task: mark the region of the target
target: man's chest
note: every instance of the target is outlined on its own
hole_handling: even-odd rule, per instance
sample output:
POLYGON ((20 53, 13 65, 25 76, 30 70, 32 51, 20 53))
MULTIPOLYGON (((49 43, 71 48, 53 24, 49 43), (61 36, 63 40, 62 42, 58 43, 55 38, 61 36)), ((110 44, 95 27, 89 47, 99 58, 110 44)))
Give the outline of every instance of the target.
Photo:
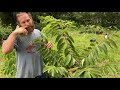
POLYGON ((18 38, 21 40, 19 40, 20 48, 24 50, 29 53, 33 52, 37 52, 36 51, 39 46, 34 44, 33 43, 34 40, 40 37, 40 35, 30 35, 32 36, 22 37, 18 38))

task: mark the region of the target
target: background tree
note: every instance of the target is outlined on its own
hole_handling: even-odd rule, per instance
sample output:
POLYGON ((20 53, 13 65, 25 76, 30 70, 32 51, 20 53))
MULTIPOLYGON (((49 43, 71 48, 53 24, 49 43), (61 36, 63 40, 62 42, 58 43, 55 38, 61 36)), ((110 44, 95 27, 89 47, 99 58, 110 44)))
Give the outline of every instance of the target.
MULTIPOLYGON (((37 19, 38 14, 40 16, 47 16, 49 15, 55 17, 57 19, 61 19, 74 21, 79 25, 77 26, 82 25, 99 25, 105 27, 120 28, 120 12, 31 12, 31 13, 36 24, 40 22, 38 18, 37 19)), ((0 17, 2 25, 5 26, 11 25, 13 29, 15 28, 16 24, 13 17, 13 12, 0 12, 0 17)))

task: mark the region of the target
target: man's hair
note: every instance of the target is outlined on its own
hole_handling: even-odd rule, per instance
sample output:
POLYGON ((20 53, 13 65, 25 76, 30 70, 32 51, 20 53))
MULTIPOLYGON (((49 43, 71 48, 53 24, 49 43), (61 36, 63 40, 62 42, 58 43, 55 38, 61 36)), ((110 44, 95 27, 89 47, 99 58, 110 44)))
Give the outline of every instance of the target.
POLYGON ((17 19, 18 15, 22 13, 26 13, 32 18, 31 14, 28 12, 13 12, 13 17, 16 23, 17 21, 18 23, 17 19))

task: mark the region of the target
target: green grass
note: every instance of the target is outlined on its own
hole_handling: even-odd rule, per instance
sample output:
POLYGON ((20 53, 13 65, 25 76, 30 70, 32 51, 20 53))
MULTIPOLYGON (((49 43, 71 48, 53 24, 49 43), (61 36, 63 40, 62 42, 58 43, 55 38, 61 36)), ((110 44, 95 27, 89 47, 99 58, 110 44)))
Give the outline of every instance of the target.
MULTIPOLYGON (((90 42, 91 37, 92 38, 95 38, 98 43, 102 43, 104 40, 104 35, 89 34, 79 34, 79 31, 71 31, 69 32, 72 37, 73 37, 75 41, 74 46, 75 44, 76 49, 79 53, 80 55, 82 52, 83 48, 85 48, 89 46, 90 42)), ((118 77, 116 78, 120 77, 120 72, 119 74, 120 70, 120 38, 113 36, 113 33, 110 33, 109 36, 112 40, 114 40, 118 47, 117 49, 113 48, 115 49, 108 49, 108 56, 107 56, 103 54, 101 54, 100 58, 102 62, 102 58, 104 61, 108 61, 107 60, 111 62, 116 63, 118 67, 118 74, 117 74, 113 76, 109 75, 110 79, 111 77, 114 78, 118 77)), ((119 36, 120 35, 120 31, 119 31, 115 34, 119 36)), ((102 63, 103 62, 99 63, 102 64, 102 63)))

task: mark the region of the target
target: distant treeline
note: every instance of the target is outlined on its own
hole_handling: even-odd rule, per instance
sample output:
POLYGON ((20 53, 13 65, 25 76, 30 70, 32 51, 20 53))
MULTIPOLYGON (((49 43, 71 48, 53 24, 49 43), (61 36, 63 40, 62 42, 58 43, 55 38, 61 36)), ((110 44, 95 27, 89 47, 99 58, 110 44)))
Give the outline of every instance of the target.
MULTIPOLYGON (((119 28, 120 30, 120 12, 31 12, 33 16, 34 21, 37 23, 41 22, 37 19, 37 15, 47 16, 48 15, 52 16, 58 19, 62 19, 75 21, 79 27, 79 25, 99 25, 103 27, 110 27, 108 26, 119 28)), ((16 25, 15 21, 13 17, 13 12, 0 12, 0 14, 1 24, 5 26, 11 25, 14 29, 16 25)))

